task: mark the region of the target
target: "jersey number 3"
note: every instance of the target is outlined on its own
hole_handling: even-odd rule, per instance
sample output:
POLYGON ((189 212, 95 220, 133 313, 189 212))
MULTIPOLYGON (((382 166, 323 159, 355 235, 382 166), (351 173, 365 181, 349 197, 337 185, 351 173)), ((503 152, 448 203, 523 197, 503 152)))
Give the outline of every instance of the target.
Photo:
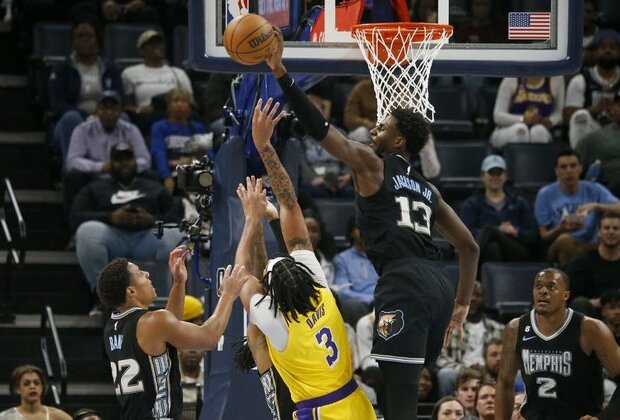
POLYGON ((119 373, 121 376, 119 385, 115 389, 116 395, 125 395, 145 391, 142 380, 134 381, 140 370, 137 360, 131 359, 123 359, 118 361, 118 367, 115 362, 111 362, 111 368, 114 384, 119 373))
POLYGON ((411 201, 411 205, 409 198, 405 196, 396 196, 395 200, 400 207, 401 216, 399 220, 397 220, 397 226, 411 228, 417 233, 431 236, 431 231, 430 227, 432 210, 428 205, 420 201, 411 201), (411 212, 419 212, 421 209, 423 222, 419 223, 411 220, 411 212))
POLYGON ((325 327, 315 334, 316 339, 318 344, 325 347, 330 353, 326 356, 326 360, 329 367, 331 367, 338 361, 339 351, 336 344, 333 340, 331 329, 327 327, 325 327))

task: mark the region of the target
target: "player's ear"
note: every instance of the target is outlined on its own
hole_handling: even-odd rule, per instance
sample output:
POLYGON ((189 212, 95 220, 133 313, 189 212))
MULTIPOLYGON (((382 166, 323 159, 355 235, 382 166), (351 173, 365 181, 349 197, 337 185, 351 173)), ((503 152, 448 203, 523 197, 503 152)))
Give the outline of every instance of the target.
POLYGON ((564 293, 564 296, 563 301, 567 303, 570 298, 570 291, 566 290, 564 293))

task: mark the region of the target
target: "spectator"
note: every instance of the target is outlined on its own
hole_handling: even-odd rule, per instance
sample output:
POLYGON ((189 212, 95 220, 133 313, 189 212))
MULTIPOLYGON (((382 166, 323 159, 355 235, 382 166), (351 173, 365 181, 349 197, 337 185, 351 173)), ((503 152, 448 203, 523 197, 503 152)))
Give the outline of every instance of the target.
POLYGON ((607 290, 620 290, 620 284, 620 228, 620 213, 604 213, 598 221, 598 246, 585 254, 579 256, 566 268, 566 272, 571 280, 571 293, 573 300, 570 307, 589 316, 599 318, 602 305, 600 297, 607 290))
POLYGON ((19 405, 0 412, 0 419, 5 420, 12 420, 41 418, 55 420, 71 420, 71 416, 65 412, 57 408, 48 406, 42 404, 42 396, 46 386, 46 378, 44 373, 39 367, 31 365, 20 365, 13 370, 10 380, 10 388, 11 394, 19 396, 20 400, 19 405))
POLYGON ((107 23, 112 22, 135 23, 142 23, 159 24, 159 16, 156 9, 150 6, 146 0, 103 0, 101 3, 101 13, 103 20, 107 23))
POLYGON ((501 81, 497 94, 493 115, 496 126, 490 138, 491 145, 497 149, 501 149, 509 142, 524 143, 550 143, 553 139, 551 129, 562 124, 562 111, 564 106, 565 92, 563 76, 551 77, 553 78, 539 77, 505 78, 501 81))
POLYGON ((73 415, 73 420, 103 420, 103 419, 95 410, 87 408, 83 408, 76 411, 73 415))
MULTIPOLYGON (((440 395, 449 395, 454 392, 455 380, 464 367, 478 367, 481 371, 484 364, 483 351, 484 343, 493 338, 501 338, 504 326, 484 315, 484 290, 480 282, 476 282, 471 298, 469 311, 463 327, 463 338, 461 343, 456 337, 452 337, 448 345, 444 346, 436 363, 439 369, 438 376, 440 395)), ((458 379, 455 385, 459 386, 458 379)), ((466 406, 465 402, 461 400, 466 406)))
POLYGON ((620 290, 616 289, 608 289, 600 296, 601 314, 601 318, 613 333, 617 343, 620 344, 620 290))
POLYGON ((493 13, 493 2, 490 0, 469 0, 469 16, 461 25, 457 25, 457 29, 454 34, 455 38, 455 42, 464 43, 499 43, 504 42, 507 37, 506 29, 508 25, 505 18, 503 19, 493 13))
MULTIPOLYGON (((112 147, 110 154, 110 178, 93 181, 86 185, 77 196, 72 207, 70 222, 75 229, 77 258, 91 289, 95 288, 98 274, 105 265, 116 257, 121 257, 145 260, 166 261, 170 252, 182 238, 181 232, 170 230, 165 231, 162 241, 153 236, 151 229, 156 219, 170 222, 180 220, 180 213, 174 199, 161 184, 147 179, 136 177, 136 162, 133 150, 124 143, 120 143, 112 147)), ((90 313, 96 315, 98 307, 90 313)))
POLYGON ((213 147, 213 134, 207 131, 202 122, 191 120, 191 108, 192 98, 190 93, 182 88, 175 88, 166 93, 167 119, 160 120, 152 126, 150 142, 153 161, 158 174, 164 181, 164 185, 169 192, 173 193, 175 189, 175 169, 178 164, 187 164, 200 157, 213 147))
POLYGON ((155 121, 165 118, 166 114, 164 96, 175 87, 182 88, 193 95, 191 83, 187 75, 183 69, 170 66, 165 63, 165 48, 163 35, 153 29, 142 32, 137 41, 137 48, 144 59, 143 63, 128 67, 121 74, 125 97, 126 110, 144 135, 150 133, 151 127, 155 121))
POLYGON ((583 36, 583 50, 582 58, 583 66, 590 67, 596 65, 596 61, 594 50, 591 46, 596 35, 600 30, 599 25, 598 7, 597 0, 584 0, 584 13, 583 36))
POLYGON ((569 139, 571 147, 575 148, 584 136, 598 129, 609 122, 609 110, 613 101, 614 95, 620 91, 620 67, 618 63, 620 56, 620 36, 616 31, 608 30, 601 30, 595 36, 591 45, 595 48, 596 66, 584 68, 581 73, 574 76, 569 82, 566 95, 566 101, 564 111, 564 121, 569 123, 569 139))
POLYGON ((620 142, 617 140, 620 139, 620 91, 614 96, 614 101, 610 108, 610 113, 611 123, 585 136, 578 144, 576 148, 577 153, 581 156, 583 164, 586 166, 592 166, 597 160, 600 161, 600 173, 596 178, 597 181, 607 186, 614 195, 618 196, 620 193, 620 142))
POLYGON ((503 346, 501 338, 493 338, 486 341, 483 348, 484 366, 484 378, 486 382, 495 383, 499 372, 499 367, 501 360, 501 354, 503 346))
POLYGON ((435 403, 438 399, 438 388, 437 375, 436 371, 432 368, 428 366, 424 366, 421 372, 419 381, 418 392, 418 401, 422 403, 435 403))
POLYGON ((94 116, 76 127, 72 134, 66 161, 66 172, 63 177, 64 201, 66 213, 69 213, 74 198, 81 188, 89 182, 109 175, 111 166, 109 158, 111 147, 122 142, 130 145, 135 152, 138 173, 144 173, 150 169, 151 158, 143 138, 136 126, 121 119, 121 99, 115 91, 103 91, 95 109, 94 116))
POLYGON ((485 382, 487 383, 482 383, 476 395, 476 412, 479 420, 495 420, 495 385, 492 383, 485 382))
POLYGON ((559 152, 556 157, 555 170, 557 181, 541 188, 537 193, 534 212, 542 241, 549 245, 548 260, 564 266, 573 260, 576 256, 585 252, 594 247, 593 242, 596 237, 596 228, 599 212, 620 210, 620 204, 615 196, 600 184, 587 181, 580 181, 579 177, 582 171, 582 167, 578 155, 574 150, 568 149, 559 152))
POLYGON ((377 404, 382 411, 385 409, 384 392, 384 386, 382 376, 379 370, 378 364, 376 360, 370 356, 373 342, 373 337, 375 317, 374 309, 358 320, 356 327, 356 335, 359 363, 359 369, 362 382, 367 386, 371 387, 375 391, 377 404))
POLYGON ((500 155, 489 155, 483 161, 481 167, 481 179, 484 186, 484 192, 479 192, 468 198, 461 206, 460 217, 476 239, 480 247, 480 264, 487 261, 526 261, 532 257, 531 249, 537 239, 536 222, 533 213, 527 200, 521 196, 517 190, 506 188, 507 173, 505 160, 500 155))
MULTIPOLYGON (((323 149, 315 139, 308 135, 304 135, 302 141, 305 151, 305 159, 301 159, 301 188, 311 195, 311 197, 325 198, 332 197, 341 197, 354 198, 354 192, 350 172, 348 166, 335 158, 323 149)), ((331 121, 331 101, 323 98, 316 94, 308 94, 308 98, 313 102, 320 111, 325 119, 331 121)), ((337 128, 332 122, 333 126, 337 128)))
POLYGON ((325 274, 326 279, 330 287, 334 285, 334 270, 333 261, 336 251, 333 235, 326 230, 325 226, 318 213, 309 208, 303 211, 304 218, 315 254, 325 274))
POLYGON ((462 419, 465 415, 465 409, 462 403, 456 398, 452 396, 445 396, 438 401, 433 410, 431 416, 431 420, 458 420, 462 419))
POLYGON ((66 160, 71 137, 74 129, 95 111, 98 101, 103 91, 114 90, 121 98, 123 94, 120 72, 110 63, 105 62, 99 55, 99 28, 96 22, 91 18, 81 18, 73 23, 71 28, 72 46, 72 51, 65 61, 54 66, 49 78, 49 88, 50 108, 53 118, 57 120, 53 130, 52 143, 53 149, 60 151, 63 162, 66 160))
POLYGON ((455 395, 458 401, 463 405, 466 415, 475 415, 476 409, 476 398, 482 379, 482 374, 478 369, 465 368, 459 374, 456 379, 456 386, 455 395))
POLYGON ((371 309, 374 298, 374 291, 378 276, 372 264, 365 254, 365 246, 354 216, 349 221, 349 240, 353 243, 351 247, 335 256, 333 260, 334 270, 334 288, 343 304, 349 301, 353 301, 361 304, 362 312, 351 324, 356 325, 359 318, 365 314, 371 309))
POLYGON ((355 84, 347 99, 344 110, 343 121, 346 129, 349 130, 348 138, 367 144, 371 142, 370 131, 377 123, 376 119, 377 115, 377 103, 373 84, 370 78, 363 78, 355 84))
MULTIPOLYGON (((200 350, 179 350, 178 353, 180 365, 181 383, 183 394, 183 399, 184 411, 188 405, 190 410, 199 413, 202 405, 202 397, 204 386, 204 378, 203 363, 204 351, 200 350)), ((202 323, 195 323, 198 325, 202 325, 202 323)))
POLYGON ((515 394, 514 399, 514 404, 512 416, 510 420, 525 420, 523 416, 521 416, 520 410, 523 403, 525 399, 525 394, 524 392, 520 392, 515 394))

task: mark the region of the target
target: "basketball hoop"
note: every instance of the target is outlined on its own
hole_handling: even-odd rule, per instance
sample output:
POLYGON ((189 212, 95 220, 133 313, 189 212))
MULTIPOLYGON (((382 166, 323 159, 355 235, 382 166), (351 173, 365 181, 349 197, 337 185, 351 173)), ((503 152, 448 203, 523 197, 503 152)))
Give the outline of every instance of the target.
POLYGON ((395 107, 411 108, 420 113, 430 122, 434 121, 434 108, 428 99, 428 81, 433 60, 454 31, 450 24, 394 22, 393 23, 369 24, 354 25, 351 31, 352 36, 356 39, 368 65, 377 100, 377 122, 383 121, 395 107))

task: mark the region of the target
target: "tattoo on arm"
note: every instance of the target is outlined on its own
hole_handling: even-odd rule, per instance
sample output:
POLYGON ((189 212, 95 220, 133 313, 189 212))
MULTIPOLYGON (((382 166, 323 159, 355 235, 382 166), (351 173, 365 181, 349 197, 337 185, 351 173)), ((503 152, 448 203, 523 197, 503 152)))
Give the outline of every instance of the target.
POLYGON ((264 241, 263 229, 262 228, 250 238, 248 260, 247 267, 248 271, 254 276, 260 279, 262 276, 263 270, 267 263, 267 254, 264 241))
POLYGON ((297 205, 297 198, 292 183, 288 174, 282 164, 272 145, 268 145, 259 150, 259 153, 263 161, 268 173, 271 186, 280 204, 289 208, 297 205))

